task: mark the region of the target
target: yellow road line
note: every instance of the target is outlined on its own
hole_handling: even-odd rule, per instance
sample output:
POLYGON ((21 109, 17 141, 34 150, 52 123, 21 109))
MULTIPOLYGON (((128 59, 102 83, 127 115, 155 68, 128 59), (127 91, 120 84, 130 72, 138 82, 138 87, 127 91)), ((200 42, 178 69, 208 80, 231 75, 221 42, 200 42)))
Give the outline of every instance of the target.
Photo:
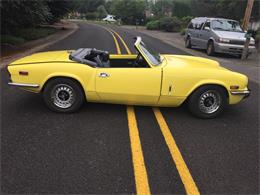
POLYGON ((123 44, 128 54, 132 54, 130 50, 125 42, 121 36, 115 31, 111 29, 110 30, 116 34, 119 38, 123 44))
POLYGON ((195 195, 199 195, 200 194, 196 185, 185 162, 177 145, 174 139, 166 122, 162 114, 158 108, 153 108, 153 111, 156 117, 156 118, 161 130, 167 145, 170 151, 173 161, 174 161, 180 176, 185 188, 187 194, 195 195))
MULTIPOLYGON (((143 157, 141 145, 138 130, 134 112, 134 108, 128 106, 127 109, 128 118, 128 122, 130 133, 131 144, 133 160, 135 175, 136 182, 137 194, 150 194, 149 184, 143 157)), ((170 151, 172 158, 175 163, 180 176, 185 188, 187 194, 196 195, 200 194, 196 185, 185 162, 177 145, 164 118, 162 114, 158 108, 153 108, 154 113, 163 135, 166 143, 170 151)), ((126 49, 128 54, 131 54, 131 52, 126 44, 122 38, 118 33, 111 29, 112 32, 117 35, 123 44, 126 49)))
POLYGON ((97 25, 101 27, 110 33, 112 36, 113 37, 117 52, 117 54, 121 54, 121 50, 118 42, 114 34, 113 35, 113 31, 112 33, 111 30, 105 27, 99 25, 97 25))
POLYGON ((112 32, 108 30, 109 32, 112 36, 114 40, 116 46, 117 52, 117 54, 121 54, 121 50, 119 46, 119 44, 116 38, 112 32))
POLYGON ((127 110, 128 122, 130 138, 132 154, 132 157, 134 168, 135 177, 136 189, 138 195, 150 195, 150 189, 145 165, 144 160, 138 129, 135 115, 133 106, 127 106, 127 110))
MULTIPOLYGON (((147 173, 145 165, 141 143, 135 115, 133 106, 127 106, 127 111, 128 123, 131 148, 133 165, 134 169, 135 183, 136 187, 136 191, 138 195, 151 195, 148 179, 147 173)), ((110 30, 106 29, 107 31, 111 33, 114 39, 116 47, 117 47, 118 54, 122 54, 117 40, 114 35, 110 30)), ((129 49, 119 34, 114 31, 113 31, 119 38, 122 42, 126 49, 129 55, 131 53, 129 49)))

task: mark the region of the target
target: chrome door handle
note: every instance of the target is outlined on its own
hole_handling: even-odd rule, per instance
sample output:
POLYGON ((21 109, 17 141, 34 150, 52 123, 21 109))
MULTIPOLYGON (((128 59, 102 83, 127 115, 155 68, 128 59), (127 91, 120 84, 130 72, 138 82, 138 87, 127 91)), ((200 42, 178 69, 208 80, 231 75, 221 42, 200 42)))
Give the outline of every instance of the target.
POLYGON ((103 73, 99 73, 99 77, 106 78, 104 77, 109 77, 110 75, 108 73, 102 72, 103 73))

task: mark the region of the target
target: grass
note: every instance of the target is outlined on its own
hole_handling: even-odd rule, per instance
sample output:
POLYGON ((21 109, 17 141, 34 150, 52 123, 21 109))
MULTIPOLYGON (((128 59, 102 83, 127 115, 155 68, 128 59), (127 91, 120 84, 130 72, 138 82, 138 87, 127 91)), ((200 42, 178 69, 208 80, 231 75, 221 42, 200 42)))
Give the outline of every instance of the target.
POLYGON ((8 35, 1 35, 1 44, 5 44, 18 45, 22 44, 28 41, 34 40, 45 37, 54 33, 57 31, 55 28, 47 27, 37 27, 35 28, 31 28, 19 29, 13 32, 12 34, 8 35))

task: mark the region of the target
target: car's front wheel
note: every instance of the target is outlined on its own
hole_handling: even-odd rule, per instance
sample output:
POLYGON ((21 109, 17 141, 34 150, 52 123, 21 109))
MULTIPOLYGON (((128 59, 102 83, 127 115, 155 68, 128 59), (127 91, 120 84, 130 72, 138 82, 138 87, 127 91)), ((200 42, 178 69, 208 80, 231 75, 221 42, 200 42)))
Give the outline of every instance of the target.
POLYGON ((69 113, 77 111, 82 105, 84 100, 84 96, 83 91, 81 87, 76 81, 66 78, 56 78, 58 79, 53 79, 48 82, 44 88, 43 93, 43 97, 46 104, 48 108, 49 108, 53 111, 58 112, 69 113))
POLYGON ((192 44, 191 46, 191 40, 190 36, 188 36, 185 41, 185 47, 187 48, 191 48, 192 44))
POLYGON ((221 114, 225 107, 227 106, 228 102, 228 98, 225 89, 219 86, 209 85, 207 86, 203 86, 198 89, 194 92, 191 95, 188 100, 188 105, 191 112, 191 113, 200 118, 214 118, 221 114))
POLYGON ((214 43, 213 41, 209 41, 207 45, 207 50, 206 51, 208 56, 213 56, 215 54, 215 50, 214 43))

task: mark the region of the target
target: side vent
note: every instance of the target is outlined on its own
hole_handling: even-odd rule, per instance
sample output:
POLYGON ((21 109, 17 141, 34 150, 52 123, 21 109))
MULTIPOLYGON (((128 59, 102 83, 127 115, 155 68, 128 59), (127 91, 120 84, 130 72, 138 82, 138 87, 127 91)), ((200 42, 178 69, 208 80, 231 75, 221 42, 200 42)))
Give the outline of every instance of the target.
POLYGON ((19 75, 24 76, 28 76, 29 75, 28 71, 19 71, 19 75))

